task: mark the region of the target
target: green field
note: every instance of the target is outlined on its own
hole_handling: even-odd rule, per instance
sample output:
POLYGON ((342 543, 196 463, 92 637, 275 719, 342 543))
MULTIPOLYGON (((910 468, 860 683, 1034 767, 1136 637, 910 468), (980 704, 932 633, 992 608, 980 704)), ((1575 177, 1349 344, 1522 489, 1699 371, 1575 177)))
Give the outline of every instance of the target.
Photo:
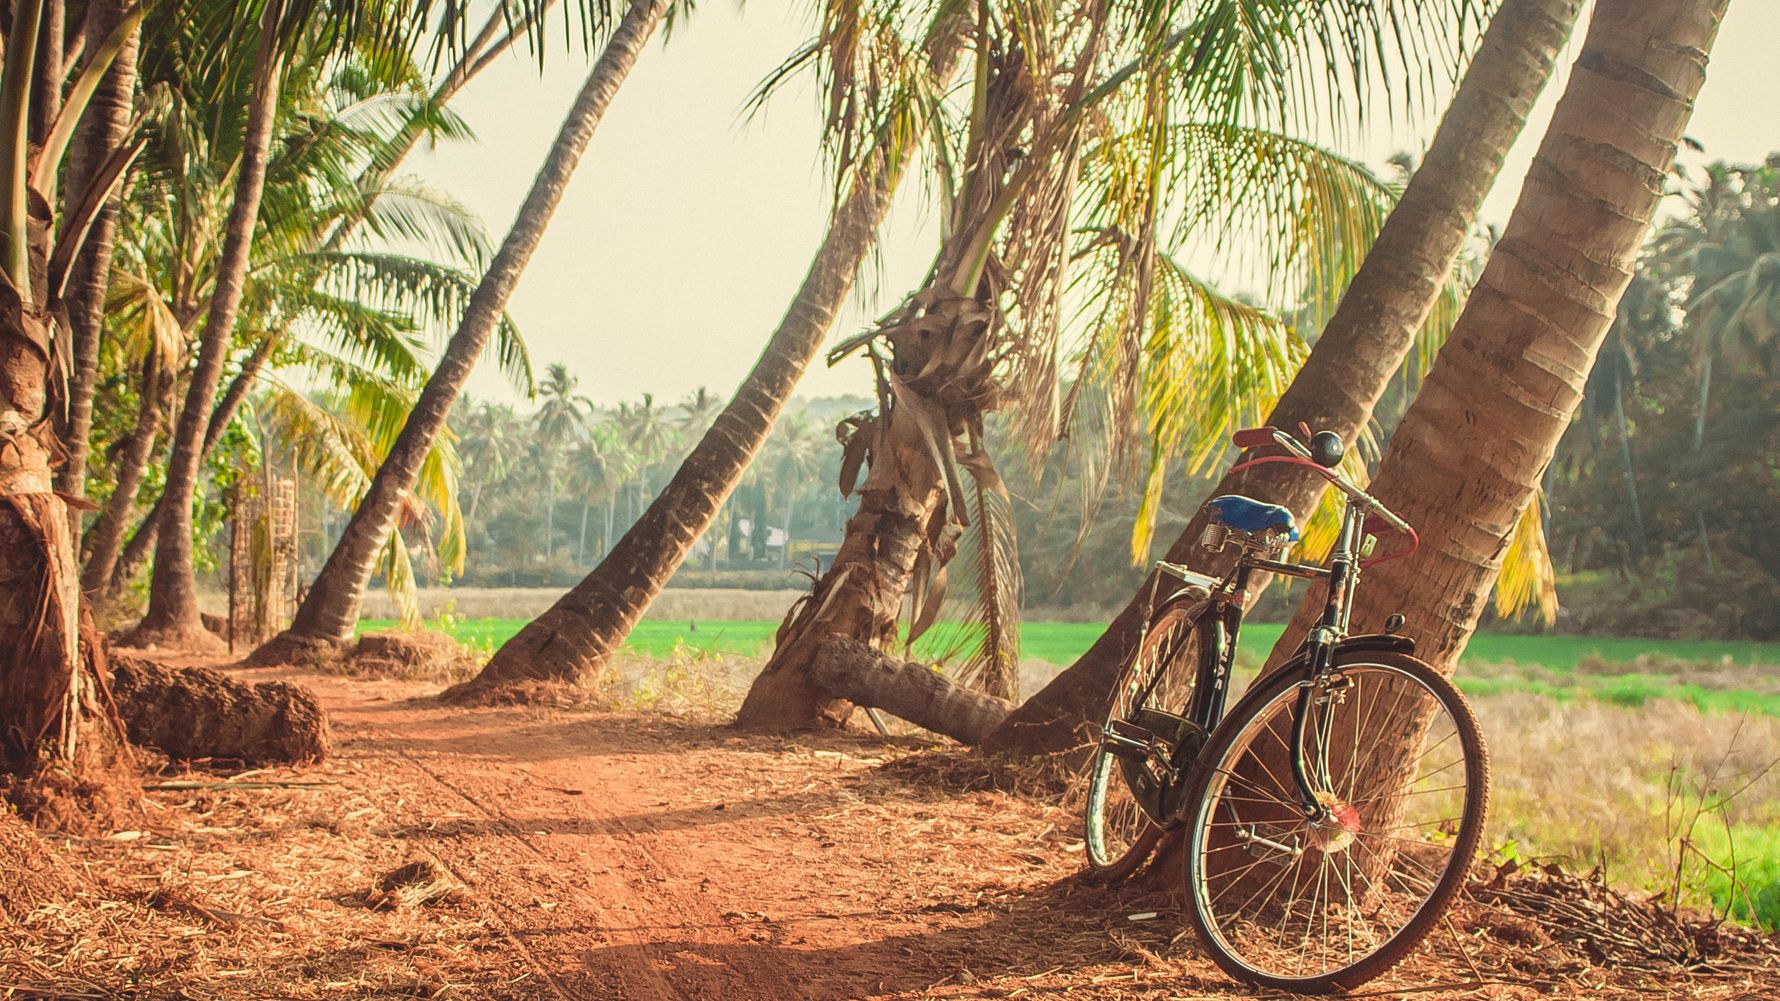
MULTIPOLYGON (((1689 702, 1708 712, 1753 712, 1780 718, 1780 671, 1760 670, 1780 666, 1780 643, 1662 640, 1610 637, 1544 636, 1481 633, 1469 644, 1459 676, 1460 685, 1473 695, 1525 690, 1561 699, 1585 697, 1634 706, 1661 699, 1689 702)), ((705 620, 694 623, 682 621, 644 621, 627 639, 626 650, 643 656, 670 657, 676 650, 744 657, 764 656, 772 642, 778 622, 705 620)), ((1103 627, 1096 623, 1033 622, 1022 625, 1022 652, 1026 659, 1061 666, 1071 663, 1099 637, 1103 627)), ((490 652, 519 630, 526 620, 483 618, 429 624, 448 629, 459 641, 490 652)), ((1284 628, 1279 624, 1257 623, 1244 627, 1239 657, 1251 665, 1263 660, 1284 628)), ((364 630, 388 629, 395 624, 386 620, 366 620, 364 630)))
MULTIPOLYGON (((1487 664, 1514 663, 1570 674, 1589 655, 1610 663, 1625 663, 1647 655, 1693 662, 1726 662, 1739 668, 1780 665, 1780 643, 1724 641, 1663 640, 1615 637, 1548 636, 1481 633, 1472 639, 1464 659, 1487 664)), ((649 656, 666 656, 680 644, 706 652, 749 656, 764 655, 780 623, 768 620, 683 622, 650 620, 639 624, 626 642, 627 650, 649 656)), ((1070 663, 1091 645, 1104 628, 1098 623, 1029 622, 1021 626, 1022 653, 1028 658, 1061 665, 1070 663)), ((485 618, 456 620, 449 629, 459 640, 477 646, 497 647, 526 624, 524 619, 485 618)), ((1280 624, 1254 623, 1245 625, 1240 644, 1244 656, 1263 658, 1284 629, 1280 624)), ((393 628, 391 620, 366 620, 361 627, 366 631, 393 628)))

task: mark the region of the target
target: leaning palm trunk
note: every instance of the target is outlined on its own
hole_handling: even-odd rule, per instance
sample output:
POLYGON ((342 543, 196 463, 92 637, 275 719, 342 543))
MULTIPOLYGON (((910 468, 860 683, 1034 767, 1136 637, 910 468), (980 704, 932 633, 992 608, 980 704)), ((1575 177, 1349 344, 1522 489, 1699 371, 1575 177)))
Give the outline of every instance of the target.
POLYGON ((597 125, 669 6, 668 0, 634 0, 594 65, 507 236, 469 302, 463 318, 397 438, 299 610, 290 628, 255 653, 255 659, 278 660, 306 646, 343 642, 351 637, 377 555, 392 531, 399 508, 446 421, 449 411, 496 327, 528 261, 537 246, 597 125))
MULTIPOLYGON (((1273 410, 1269 423, 1289 429, 1302 420, 1317 428, 1335 430, 1351 443, 1362 431, 1436 303, 1486 195, 1547 78, 1582 5, 1580 0, 1506 0, 1494 17, 1420 167, 1404 191, 1307 360, 1273 410)), ((1080 659, 1020 707, 984 743, 991 750, 1031 754, 1060 751, 1083 744, 1082 727, 1096 719, 1140 633, 1146 585, 1080 659)), ((1246 493, 1288 506, 1301 520, 1313 510, 1326 482, 1273 464, 1223 478, 1212 494, 1246 493)), ((1201 509, 1170 548, 1166 559, 1205 571, 1218 571, 1196 544, 1207 522, 1201 509)))
MULTIPOLYGON (((73 335, 73 372, 70 380, 68 415, 62 437, 68 455, 58 474, 58 489, 65 494, 83 497, 92 418, 93 395, 97 377, 101 325, 117 227, 119 196, 112 197, 94 221, 73 274, 67 304, 73 335)), ((104 165, 124 143, 131 113, 139 32, 132 32, 115 58, 84 114, 71 148, 67 173, 69 191, 86 191, 104 165)), ((126 5, 118 0, 97 0, 88 7, 86 31, 88 39, 105 39, 123 18, 126 5)))
MULTIPOLYGON (((762 446, 797 382, 814 358, 874 241, 902 171, 887 166, 863 174, 837 209, 827 235, 786 314, 736 394, 645 513, 606 554, 598 568, 504 645, 466 689, 471 692, 520 681, 542 679, 582 683, 595 678, 710 524, 762 446)), ((927 55, 934 80, 950 78, 964 40, 954 31, 937 33, 927 55)), ((606 540, 612 533, 612 501, 608 498, 606 540)))
MULTIPOLYGON (((1586 40, 1509 222, 1457 324, 1387 448, 1370 490, 1420 531, 1424 544, 1412 558, 1381 565, 1358 592, 1350 614, 1356 630, 1378 630, 1390 614, 1403 613, 1420 657, 1449 675, 1479 619, 1508 544, 1583 396, 1584 386, 1628 282, 1706 71, 1707 58, 1728 0, 1597 0, 1586 40)), ((1401 763, 1416 760, 1432 723, 1432 707, 1371 726, 1380 742, 1349 781, 1365 794, 1368 824, 1387 825, 1404 803, 1401 763)), ((1307 599, 1272 651, 1266 670, 1275 670, 1297 649, 1320 610, 1307 599)), ((1354 738, 1337 723, 1332 757, 1351 752, 1354 738)))
POLYGON ((284 62, 277 43, 282 4, 275 0, 265 6, 255 67, 255 83, 235 188, 197 360, 173 440, 165 481, 148 610, 131 637, 138 644, 218 646, 220 642, 204 630, 199 614, 192 555, 193 509, 204 435, 241 304, 265 179, 284 62))
MULTIPOLYGON (((1584 383, 1614 317, 1706 72, 1707 56, 1728 0, 1597 0, 1589 35, 1509 223, 1451 337, 1391 440, 1371 491, 1418 529, 1424 542, 1415 557, 1371 570, 1351 613, 1357 629, 1377 628, 1390 613, 1402 612, 1422 658, 1450 673, 1472 632, 1502 564, 1504 551, 1582 397, 1584 383)), ((1314 612, 1302 607, 1269 658, 1276 664, 1296 646, 1314 612)))
POLYGON ((150 359, 145 365, 137 421, 115 456, 113 489, 100 516, 89 535, 90 544, 81 578, 82 589, 90 603, 106 585, 118 560, 119 547, 144 479, 163 417, 171 403, 172 380, 158 373, 158 360, 150 359))

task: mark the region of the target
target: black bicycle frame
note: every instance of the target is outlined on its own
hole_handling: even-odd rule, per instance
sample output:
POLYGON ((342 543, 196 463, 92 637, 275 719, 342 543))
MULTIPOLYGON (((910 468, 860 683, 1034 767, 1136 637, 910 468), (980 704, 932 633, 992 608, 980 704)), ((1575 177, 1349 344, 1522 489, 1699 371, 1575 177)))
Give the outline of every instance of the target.
MULTIPOLYGON (((1209 599, 1212 605, 1199 625, 1213 627, 1214 655, 1198 657, 1199 671, 1185 716, 1208 734, 1222 721, 1243 617, 1241 599, 1255 570, 1303 579, 1326 581, 1327 595, 1323 610, 1304 644, 1309 683, 1301 687, 1294 713, 1291 747, 1291 769, 1305 815, 1314 821, 1326 817, 1327 809, 1317 795, 1304 758, 1304 740, 1317 692, 1324 687, 1338 644, 1346 636, 1354 591, 1359 579, 1358 560, 1365 510, 1352 502, 1345 509, 1337 540, 1327 566, 1283 562, 1244 552, 1233 569, 1209 599)), ((1325 701, 1320 710, 1325 716, 1318 721, 1319 732, 1326 732, 1331 705, 1325 701)), ((1190 766, 1190 761, 1173 761, 1176 769, 1190 766)))

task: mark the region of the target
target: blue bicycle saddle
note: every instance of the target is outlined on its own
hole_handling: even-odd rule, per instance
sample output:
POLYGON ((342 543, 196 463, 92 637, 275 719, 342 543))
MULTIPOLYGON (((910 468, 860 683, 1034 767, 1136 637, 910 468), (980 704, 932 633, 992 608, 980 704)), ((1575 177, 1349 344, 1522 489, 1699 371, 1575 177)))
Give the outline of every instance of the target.
POLYGON ((1207 504, 1213 520, 1242 532, 1258 532, 1269 529, 1283 529, 1290 540, 1296 541, 1299 536, 1292 513, 1282 506, 1263 502, 1239 495, 1224 495, 1212 499, 1207 504))

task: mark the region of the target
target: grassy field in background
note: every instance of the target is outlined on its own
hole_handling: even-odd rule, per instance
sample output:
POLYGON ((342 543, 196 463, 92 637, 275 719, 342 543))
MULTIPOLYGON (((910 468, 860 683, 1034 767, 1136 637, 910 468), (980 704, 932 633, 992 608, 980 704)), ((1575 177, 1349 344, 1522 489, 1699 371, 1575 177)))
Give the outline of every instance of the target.
MULTIPOLYGON (((1643 656, 1702 663, 1725 663, 1735 668, 1780 667, 1780 643, 1692 640, 1658 640, 1618 637, 1554 636, 1479 633, 1470 643, 1464 659, 1480 663, 1525 665, 1563 674, 1572 673, 1588 657, 1607 663, 1629 663, 1643 656)), ((666 656, 680 644, 702 651, 747 656, 763 655, 780 623, 767 620, 725 620, 669 621, 647 620, 636 626, 625 647, 641 655, 666 656)), ((1099 623, 1027 622, 1021 629, 1022 654, 1027 658, 1065 666, 1086 650, 1104 629, 1099 623)), ((496 647, 516 633, 528 620, 515 618, 479 618, 452 620, 449 631, 461 641, 478 646, 496 647)), ((1239 646, 1244 657, 1264 658, 1284 629, 1277 623, 1246 623, 1239 646)), ((393 620, 364 620, 363 631, 394 628, 393 620)))
MULTIPOLYGON (((1761 670, 1780 666, 1780 643, 1639 639, 1635 638, 1480 634, 1469 644, 1459 676, 1461 687, 1474 696, 1522 690, 1560 699, 1588 697, 1631 707, 1662 699, 1688 702, 1707 712, 1754 712, 1780 718, 1780 671, 1761 670)), ((741 657, 763 656, 769 649, 779 623, 774 620, 647 620, 639 624, 626 643, 627 651, 648 657, 668 657, 677 650, 741 657)), ((1059 666, 1070 664, 1098 638, 1103 626, 1093 623, 1027 622, 1021 627, 1023 658, 1059 666)), ((516 633, 527 620, 515 618, 451 619, 428 623, 430 628, 445 628, 462 642, 490 652, 516 633)), ((1244 627, 1239 648, 1239 659, 1252 667, 1264 659, 1284 628, 1280 624, 1256 623, 1244 627)), ((390 620, 365 620, 364 630, 392 628, 390 620)), ((918 649, 931 657, 935 649, 918 649)))

